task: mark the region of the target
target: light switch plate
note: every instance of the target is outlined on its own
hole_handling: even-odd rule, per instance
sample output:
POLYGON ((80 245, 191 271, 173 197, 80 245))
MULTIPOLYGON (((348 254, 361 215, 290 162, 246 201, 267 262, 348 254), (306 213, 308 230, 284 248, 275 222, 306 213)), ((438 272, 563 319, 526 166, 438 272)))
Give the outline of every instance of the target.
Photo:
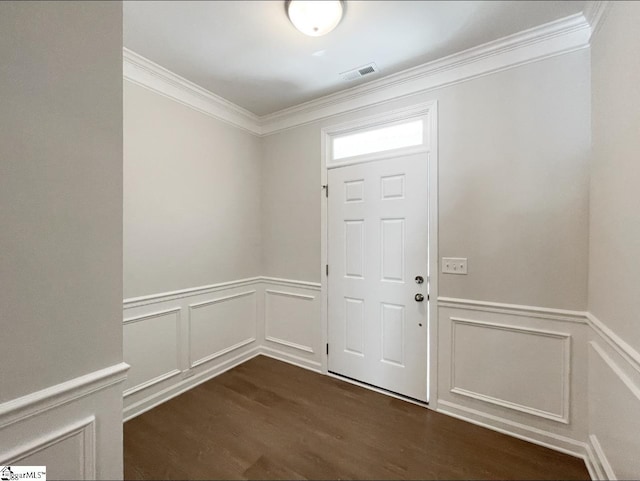
POLYGON ((448 258, 442 257, 442 273, 452 274, 467 275, 467 258, 448 258))

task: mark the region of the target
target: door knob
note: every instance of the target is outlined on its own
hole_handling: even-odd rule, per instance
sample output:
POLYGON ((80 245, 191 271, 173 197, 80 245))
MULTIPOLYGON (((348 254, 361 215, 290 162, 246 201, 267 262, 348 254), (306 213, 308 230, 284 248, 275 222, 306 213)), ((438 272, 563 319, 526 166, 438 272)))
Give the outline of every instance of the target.
POLYGON ((416 302, 422 302, 424 300, 424 296, 422 294, 418 293, 417 293, 414 298, 416 302))

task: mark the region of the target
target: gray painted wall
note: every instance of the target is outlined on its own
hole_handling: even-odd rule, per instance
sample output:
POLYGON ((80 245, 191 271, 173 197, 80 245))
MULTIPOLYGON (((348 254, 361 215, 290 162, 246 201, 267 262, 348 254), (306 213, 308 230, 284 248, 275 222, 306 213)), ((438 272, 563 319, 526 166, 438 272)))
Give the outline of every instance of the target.
POLYGON ((0 226, 0 329, 3 334, 0 402, 15 398, 122 361, 122 2, 0 2, 0 226))
POLYGON ((131 82, 124 81, 124 297, 128 298, 206 285, 261 275, 260 191, 261 185, 260 138, 203 114, 131 82))
POLYGON ((592 46, 592 78, 593 158, 591 167, 589 289, 589 310, 635 349, 640 351, 640 160, 640 56, 637 49, 640 44, 640 31, 637 26, 640 19, 640 2, 612 2, 605 21, 592 46))
POLYGON ((588 217, 590 113, 589 51, 582 50, 389 103, 357 114, 350 114, 271 135, 263 139, 263 163, 262 210, 264 275, 313 281, 320 281, 320 130, 322 126, 345 121, 359 116, 430 100, 437 100, 439 113, 439 151, 440 256, 469 257, 469 272, 467 276, 440 275, 440 295, 453 297, 557 308, 585 310, 587 301, 588 217))

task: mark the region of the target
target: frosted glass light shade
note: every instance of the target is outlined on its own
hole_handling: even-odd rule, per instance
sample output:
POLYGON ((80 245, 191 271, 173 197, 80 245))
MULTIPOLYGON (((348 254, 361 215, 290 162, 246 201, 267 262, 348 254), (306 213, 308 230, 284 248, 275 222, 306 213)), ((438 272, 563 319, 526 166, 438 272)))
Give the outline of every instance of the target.
POLYGON ((321 36, 326 34, 333 30, 341 20, 343 13, 343 6, 341 1, 337 0, 290 0, 287 4, 287 12, 290 20, 295 27, 304 34, 311 36, 321 36))

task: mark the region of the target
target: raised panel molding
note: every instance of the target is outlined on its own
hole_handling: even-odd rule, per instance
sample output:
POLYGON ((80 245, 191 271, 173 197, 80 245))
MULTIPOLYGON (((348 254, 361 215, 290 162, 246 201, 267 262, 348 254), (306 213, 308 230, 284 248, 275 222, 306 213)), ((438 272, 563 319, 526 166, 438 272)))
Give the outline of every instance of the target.
MULTIPOLYGON (((460 395, 480 400, 488 403, 566 424, 569 424, 570 396, 570 360, 571 356, 570 347, 571 334, 561 333, 538 329, 526 328, 518 326, 451 317, 451 361, 450 392, 460 395), (457 356, 457 326, 466 326, 478 328, 496 330, 514 333, 521 335, 539 337, 559 340, 561 348, 561 364, 557 366, 561 391, 560 396, 560 408, 559 412, 548 411, 511 400, 497 397, 467 389, 456 385, 456 369, 460 360, 457 356)), ((508 363, 508 358, 495 361, 501 363, 508 363)), ((477 359, 468 360, 476 366, 477 359)), ((493 351, 492 355, 497 354, 493 351)))
MULTIPOLYGON (((539 26, 415 67, 289 108, 263 116, 258 116, 183 78, 128 49, 123 49, 123 75, 125 79, 149 89, 203 113, 260 136, 268 135, 347 112, 353 112, 411 95, 451 85, 514 67, 588 47, 592 29, 584 14, 577 14, 539 26)), ((584 12, 593 21, 599 18, 595 9, 584 12)))
MULTIPOLYGON (((256 303, 256 289, 251 290, 188 305, 189 311, 188 321, 189 339, 189 362, 190 368, 193 368, 241 348, 256 341, 257 320, 256 303), (239 322, 245 322, 249 325, 243 328, 248 328, 252 331, 252 335, 237 340, 233 344, 225 346, 197 359, 193 359, 195 349, 194 342, 199 340, 202 341, 204 337, 194 331, 198 328, 195 324, 197 311, 203 310, 207 308, 219 307, 224 310, 232 302, 237 306, 241 299, 245 300, 249 299, 250 318, 246 319, 236 314, 227 316, 219 316, 211 314, 214 317, 207 319, 207 323, 201 327, 205 329, 210 328, 209 324, 213 321, 220 327, 229 329, 237 327, 239 322)), ((213 341, 218 342, 218 336, 213 336, 213 341)))
POLYGON ((87 374, 7 402, 0 404, 0 464, 46 465, 50 479, 115 479, 122 470, 122 460, 116 448, 121 441, 121 429, 118 425, 121 418, 117 408, 122 398, 122 388, 129 366, 122 362, 87 374))
MULTIPOLYGON (((285 339, 281 333, 277 335, 273 333, 276 324, 284 324, 285 328, 288 323, 294 323, 293 328, 298 327, 298 329, 281 329, 282 332, 289 332, 294 331, 300 332, 299 325, 301 319, 309 318, 309 314, 296 315, 295 318, 291 318, 287 319, 287 315, 292 313, 297 314, 296 309, 307 309, 305 304, 316 299, 316 295, 303 294, 294 292, 270 289, 266 288, 265 293, 264 314, 265 336, 265 340, 312 354, 315 352, 312 346, 295 340, 285 339), (274 296, 281 299, 281 303, 286 302, 284 299, 290 299, 288 306, 280 306, 280 312, 272 305, 274 296), (300 302, 304 303, 300 308, 300 302), (276 309, 277 313, 272 312, 276 309)), ((307 332, 307 335, 312 336, 312 333, 307 332)))
MULTIPOLYGON (((147 321, 150 327, 163 315, 174 313, 179 316, 180 327, 171 339, 180 344, 178 368, 152 378, 127 390, 124 409, 125 420, 130 419, 185 391, 222 373, 260 354, 278 359, 317 372, 321 371, 321 363, 314 345, 295 341, 284 335, 273 336, 265 334, 267 305, 266 296, 276 296, 286 302, 287 308, 298 303, 317 303, 320 283, 262 276, 127 299, 123 300, 124 326, 147 321), (193 353, 191 342, 198 334, 193 333, 193 313, 204 312, 211 307, 220 306, 237 301, 243 302, 243 297, 251 303, 251 317, 245 327, 251 326, 251 335, 230 339, 205 354, 203 346, 199 346, 200 352, 193 353)), ((319 325, 319 314, 315 308, 306 313, 304 333, 314 339, 317 334, 309 331, 319 325)), ((219 336, 199 335, 204 343, 219 336)), ((237 320, 237 315, 221 316, 230 319, 229 327, 237 320)), ((290 322, 293 314, 285 313, 284 323, 290 322)), ((271 326, 279 325, 271 315, 271 326)), ((245 303, 246 313, 250 308, 245 303)))
MULTIPOLYGON (((16 464, 31 465, 52 465, 43 461, 46 457, 49 451, 64 449, 64 444, 70 444, 77 440, 77 446, 68 446, 76 453, 65 457, 63 469, 65 469, 64 479, 80 479, 92 480, 96 479, 95 460, 95 417, 91 417, 69 425, 55 431, 41 435, 29 444, 24 445, 5 455, 5 459, 0 460, 0 465, 12 465, 16 464), (38 460, 32 461, 28 459, 33 456, 39 456, 38 460), (72 464, 72 459, 77 462, 72 464), (74 467, 78 470, 73 472, 74 467)), ((51 458, 61 457, 59 452, 50 454, 51 458)), ((53 474, 49 469, 49 478, 53 474)), ((56 477, 62 479, 59 472, 56 477)))
POLYGON ((127 343, 130 342, 127 327, 131 325, 146 322, 151 322, 149 329, 145 336, 145 340, 154 339, 161 341, 158 343, 145 346, 150 352, 142 354, 151 361, 147 364, 153 368, 159 366, 164 359, 163 342, 171 344, 175 350, 174 364, 173 368, 155 375, 148 376, 142 381, 126 389, 123 394, 125 398, 138 392, 153 386, 178 375, 182 372, 180 368, 180 361, 182 356, 181 341, 181 307, 176 307, 159 311, 128 318, 123 320, 124 335, 124 351, 125 359, 132 367, 129 379, 133 379, 136 375, 138 370, 135 361, 127 358, 141 353, 136 349, 133 353, 129 353, 127 347, 127 343), (158 332, 153 321, 170 315, 174 315, 174 324, 173 329, 175 337, 167 339, 158 339, 158 332), (160 354, 160 359, 150 359, 155 353, 160 354))
POLYGON ((635 479, 640 471, 640 461, 636 455, 640 447, 640 439, 638 435, 640 427, 640 375, 633 365, 627 364, 627 359, 606 343, 600 344, 598 336, 589 342, 590 354, 590 382, 589 391, 591 419, 589 429, 589 445, 592 451, 593 463, 600 470, 599 477, 609 479, 635 479))

